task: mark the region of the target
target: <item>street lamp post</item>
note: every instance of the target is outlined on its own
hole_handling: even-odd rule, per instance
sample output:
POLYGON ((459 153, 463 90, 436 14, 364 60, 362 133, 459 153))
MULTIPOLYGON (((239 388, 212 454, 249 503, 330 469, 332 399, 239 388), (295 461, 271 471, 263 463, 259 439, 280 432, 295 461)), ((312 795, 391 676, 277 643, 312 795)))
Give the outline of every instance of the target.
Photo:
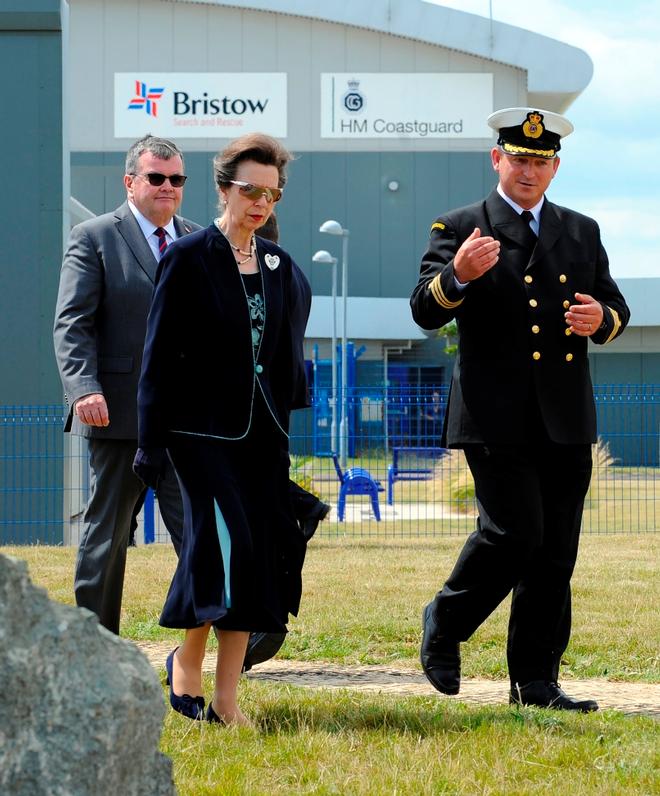
POLYGON ((337 266, 338 260, 325 250, 320 250, 313 255, 312 260, 315 263, 326 264, 332 264, 332 348, 331 352, 332 362, 331 414, 330 447, 332 452, 337 452, 337 325, 336 310, 337 288, 337 266))
POLYGON ((343 307, 342 330, 342 363, 341 396, 341 412, 339 438, 339 456, 342 467, 346 467, 347 457, 348 427, 347 386, 347 372, 348 368, 347 355, 347 297, 348 289, 347 280, 348 258, 348 244, 349 230, 344 228, 335 220, 327 220, 320 226, 319 232, 342 237, 342 303, 343 307))

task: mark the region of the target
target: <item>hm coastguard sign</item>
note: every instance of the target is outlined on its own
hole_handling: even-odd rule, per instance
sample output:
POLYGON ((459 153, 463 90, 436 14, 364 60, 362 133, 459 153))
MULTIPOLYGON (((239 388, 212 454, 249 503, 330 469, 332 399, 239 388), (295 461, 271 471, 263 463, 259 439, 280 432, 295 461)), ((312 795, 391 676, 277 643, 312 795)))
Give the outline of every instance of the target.
POLYGON ((485 120, 493 111, 493 74, 471 73, 407 73, 403 74, 363 73, 323 73, 321 77, 321 138, 437 138, 490 139, 492 133, 485 120))
POLYGON ((283 138, 287 136, 287 77, 285 73, 114 73, 114 135, 118 138, 133 138, 149 133, 160 136, 176 138, 233 138, 244 133, 257 131, 283 138))

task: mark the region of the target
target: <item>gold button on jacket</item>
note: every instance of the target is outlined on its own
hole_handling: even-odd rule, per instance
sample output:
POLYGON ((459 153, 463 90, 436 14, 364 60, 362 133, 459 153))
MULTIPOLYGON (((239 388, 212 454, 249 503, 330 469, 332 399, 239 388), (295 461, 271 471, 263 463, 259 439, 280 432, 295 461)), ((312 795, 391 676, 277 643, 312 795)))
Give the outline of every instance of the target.
POLYGON ((427 251, 422 256, 419 281, 411 297, 412 318, 424 329, 435 330, 456 318, 460 332, 443 436, 449 446, 476 443, 498 445, 527 444, 526 417, 530 399, 537 402, 536 409, 551 440, 561 444, 587 444, 596 439, 596 414, 589 374, 587 345, 600 344, 620 333, 630 316, 624 300, 609 273, 608 263, 595 221, 544 200, 538 243, 530 254, 524 229, 511 206, 494 190, 486 199, 444 214, 430 233, 427 251), (499 263, 461 290, 456 286, 454 270, 455 255, 476 227, 500 242, 499 263), (606 329, 594 332, 591 340, 574 333, 566 336, 565 312, 575 303, 574 292, 589 294, 605 306, 606 329), (569 365, 565 358, 569 351, 573 357, 569 365))

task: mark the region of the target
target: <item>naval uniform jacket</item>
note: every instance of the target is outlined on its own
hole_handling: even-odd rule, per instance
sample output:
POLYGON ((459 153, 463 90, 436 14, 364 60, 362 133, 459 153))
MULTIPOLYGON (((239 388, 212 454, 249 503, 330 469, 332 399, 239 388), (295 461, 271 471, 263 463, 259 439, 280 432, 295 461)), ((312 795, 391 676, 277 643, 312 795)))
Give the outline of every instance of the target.
POLYGON ((257 354, 253 348, 250 312, 241 275, 226 238, 213 225, 176 241, 167 250, 159 266, 149 318, 138 394, 139 446, 146 449, 166 447, 170 431, 229 439, 241 439, 249 432, 255 399, 261 393, 276 423, 287 434, 290 410, 309 405, 302 342, 312 300, 308 281, 289 255, 276 244, 257 237, 256 242, 265 302, 265 326, 257 354))
POLYGON ((608 343, 624 331, 630 312, 609 271, 608 260, 600 239, 599 228, 594 220, 545 200, 542 207, 539 237, 531 255, 526 243, 525 222, 495 190, 485 200, 439 217, 432 226, 429 245, 421 264, 420 278, 410 300, 415 323, 426 329, 437 329, 456 318, 459 340, 443 434, 446 445, 459 447, 466 443, 517 444, 525 442, 527 414, 534 403, 550 440, 564 444, 586 444, 596 442, 596 416, 587 353, 587 339, 570 333, 563 316, 577 292, 589 294, 603 305, 603 324, 590 338, 596 344, 608 343), (475 228, 501 242, 499 260, 494 267, 459 291, 454 281, 453 257, 475 228))

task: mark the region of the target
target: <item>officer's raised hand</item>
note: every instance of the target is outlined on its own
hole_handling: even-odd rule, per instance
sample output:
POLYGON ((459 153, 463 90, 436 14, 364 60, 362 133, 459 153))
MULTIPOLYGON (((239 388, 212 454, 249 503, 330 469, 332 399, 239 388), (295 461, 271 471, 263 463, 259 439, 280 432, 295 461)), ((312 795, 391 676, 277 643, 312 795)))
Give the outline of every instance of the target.
POLYGON ((454 273, 457 280, 464 284, 478 278, 495 265, 499 258, 500 242, 489 236, 481 236, 480 228, 476 227, 472 233, 459 248, 454 258, 454 273))
POLYGON ((575 293, 575 298, 578 303, 570 306, 565 315, 566 322, 572 332, 577 335, 586 337, 590 336, 599 329, 603 321, 603 308, 601 304, 591 296, 587 294, 575 293))

